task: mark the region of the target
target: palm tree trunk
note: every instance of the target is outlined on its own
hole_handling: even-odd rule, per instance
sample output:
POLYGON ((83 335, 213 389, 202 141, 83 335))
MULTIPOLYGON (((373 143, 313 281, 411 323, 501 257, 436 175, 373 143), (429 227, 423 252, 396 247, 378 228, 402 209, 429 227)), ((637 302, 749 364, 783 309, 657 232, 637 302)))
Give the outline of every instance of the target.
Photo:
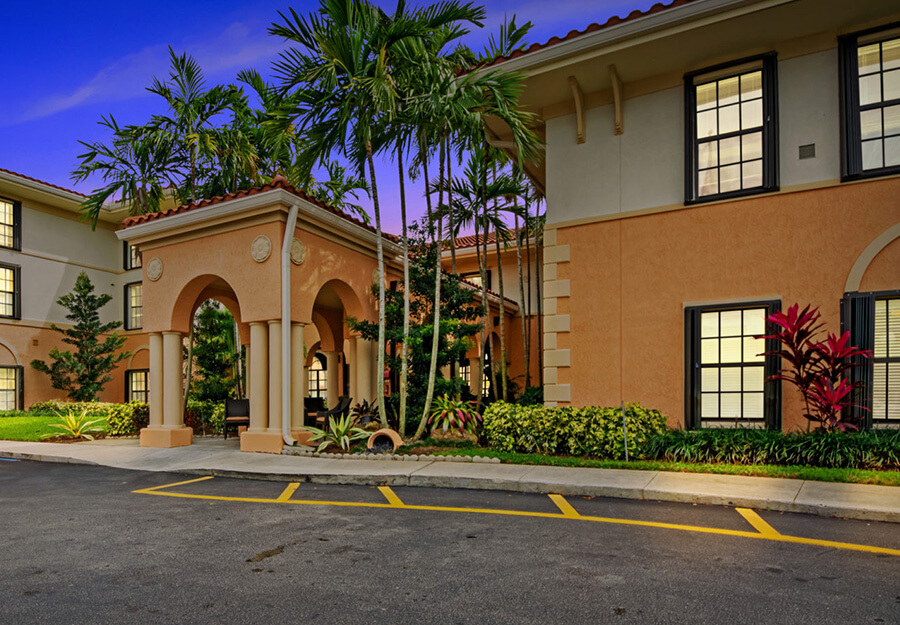
POLYGON ((541 280, 542 280, 540 266, 542 255, 542 228, 539 217, 539 205, 536 209, 535 222, 535 282, 537 305, 537 328, 538 350, 538 359, 540 382, 542 388, 544 383, 543 364, 543 332, 541 280))
MULTIPOLYGON (((528 321, 526 309, 525 296, 524 280, 520 239, 521 233, 519 227, 519 218, 517 213, 514 218, 515 232, 515 238, 519 287, 520 315, 522 319, 522 330, 523 354, 525 365, 525 388, 527 389, 530 385, 530 358, 528 340, 528 321)), ((517 199, 514 207, 517 209, 517 199)))
POLYGON ((378 335, 378 345, 376 379, 377 401, 381 425, 387 429, 388 425, 384 396, 384 387, 385 337, 385 279, 383 241, 382 235, 380 207, 378 195, 372 147, 371 142, 366 140, 365 149, 370 173, 377 242, 377 257, 379 282, 378 335))
MULTIPOLYGON (((527 278, 526 285, 527 291, 526 296, 528 324, 529 348, 529 358, 530 356, 530 347, 532 346, 530 322, 533 310, 531 304, 532 296, 533 269, 531 263, 531 244, 532 230, 530 216, 530 201, 529 196, 526 192, 525 205, 524 233, 525 239, 526 253, 525 264, 527 268, 527 278)), ((539 372, 539 382, 541 378, 542 372, 539 372)))
MULTIPOLYGON (((487 172, 489 155, 487 142, 485 138, 482 171, 482 239, 480 243, 476 238, 476 246, 482 247, 480 269, 482 284, 482 301, 483 305, 482 326, 482 350, 488 350, 491 364, 491 369, 493 373, 493 350, 488 349, 488 342, 490 338, 488 327, 488 320, 490 316, 490 308, 487 291, 487 245, 488 231, 487 212, 488 208, 487 193, 487 172)), ((482 370, 484 363, 484 353, 482 359, 482 370)), ((480 389, 483 381, 479 380, 480 389)))
POLYGON ((498 228, 499 224, 495 228, 495 242, 497 261, 497 266, 500 308, 499 321, 500 345, 500 366, 499 373, 501 381, 502 395, 502 401, 508 400, 508 385, 506 367, 507 357, 505 339, 505 313, 504 288, 501 259, 500 233, 498 228))
POLYGON ((440 302, 442 270, 441 266, 443 214, 443 202, 445 150, 445 144, 442 140, 440 144, 439 167, 438 223, 435 230, 436 236, 435 244, 436 250, 435 270, 434 323, 427 389, 423 414, 414 438, 419 439, 423 433, 431 408, 434 390, 441 333, 440 326, 440 302))
POLYGON ((447 161, 446 165, 447 169, 447 189, 448 199, 447 203, 448 225, 450 239, 451 271, 454 275, 457 274, 456 248, 456 237, 452 196, 452 187, 453 181, 451 169, 452 155, 449 149, 449 138, 448 140, 447 161))
POLYGON ((405 175, 402 157, 402 148, 398 143, 398 160, 402 230, 403 275, 404 301, 403 326, 403 339, 401 352, 399 427, 399 433, 401 438, 405 436, 407 399, 408 391, 408 346, 410 327, 409 317, 410 311, 409 265, 407 219, 405 191, 405 175))
POLYGON ((236 393, 236 399, 240 399, 243 397, 242 378, 242 346, 240 340, 239 326, 235 319, 234 326, 235 363, 234 369, 235 373, 234 375, 236 383, 235 389, 236 393))

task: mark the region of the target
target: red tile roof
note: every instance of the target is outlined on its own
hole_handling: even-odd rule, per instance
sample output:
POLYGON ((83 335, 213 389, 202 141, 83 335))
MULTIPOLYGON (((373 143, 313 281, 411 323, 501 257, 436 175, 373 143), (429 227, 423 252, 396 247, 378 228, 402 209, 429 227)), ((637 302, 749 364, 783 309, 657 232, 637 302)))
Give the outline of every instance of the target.
POLYGON ((6 173, 20 178, 34 182, 66 192, 83 197, 87 197, 85 194, 69 189, 57 185, 12 171, 4 168, 0 168, 0 172, 6 173))
POLYGON ((536 43, 523 50, 518 50, 507 56, 501 56, 481 66, 488 67, 534 52, 538 51, 562 42, 571 40, 584 35, 611 27, 623 23, 628 22, 673 8, 691 3, 696 0, 674 0, 667 4, 657 3, 645 11, 634 10, 625 17, 613 16, 608 19, 603 24, 593 23, 582 30, 572 30, 563 37, 553 37, 544 43, 536 43))
MULTIPOLYGON (((371 232, 375 233, 376 229, 360 220, 351 216, 344 212, 331 206, 320 200, 297 189, 291 185, 282 176, 276 176, 271 183, 225 195, 197 201, 159 212, 128 217, 122 222, 125 228, 136 225, 149 222, 196 209, 219 204, 229 201, 262 193, 275 189, 282 189, 291 193, 298 197, 371 232)), ((394 242, 399 241, 397 236, 382 232, 383 237, 394 242)))
MULTIPOLYGON (((482 294, 482 289, 481 285, 466 279, 460 278, 460 282, 468 286, 472 287, 476 290, 478 294, 482 294)), ((517 301, 507 297, 502 298, 508 302, 509 302, 518 306, 519 304, 517 301)), ((487 293, 496 297, 499 298, 499 294, 489 289, 488 288, 487 293)))

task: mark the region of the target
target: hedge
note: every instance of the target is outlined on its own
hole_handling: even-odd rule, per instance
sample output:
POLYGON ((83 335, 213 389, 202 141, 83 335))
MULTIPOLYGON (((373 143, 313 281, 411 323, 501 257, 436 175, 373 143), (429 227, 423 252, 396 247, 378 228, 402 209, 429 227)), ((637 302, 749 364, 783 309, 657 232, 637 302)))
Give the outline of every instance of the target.
POLYGON ((653 436, 647 442, 644 450, 645 458, 677 462, 700 463, 763 464, 770 465, 887 470, 900 469, 900 431, 872 430, 854 433, 831 432, 783 433, 777 431, 746 429, 709 429, 692 431, 674 430, 653 436))
MULTIPOLYGON (((621 408, 605 408, 595 407, 579 408, 563 407, 547 408, 539 405, 523 406, 499 401, 492 404, 485 410, 482 434, 489 446, 500 451, 522 453, 563 454, 575 456, 590 456, 609 459, 624 459, 625 451, 622 412, 621 408)), ((625 411, 630 457, 642 457, 644 445, 650 436, 664 433, 667 419, 658 411, 644 408, 638 404, 627 404, 625 411)))

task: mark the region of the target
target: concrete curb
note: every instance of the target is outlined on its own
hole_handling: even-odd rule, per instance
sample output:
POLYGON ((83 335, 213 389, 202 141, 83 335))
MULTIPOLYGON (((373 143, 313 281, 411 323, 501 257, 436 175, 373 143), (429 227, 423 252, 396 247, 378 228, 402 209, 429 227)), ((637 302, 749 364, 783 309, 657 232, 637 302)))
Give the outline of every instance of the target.
POLYGON ((502 490, 514 492, 647 500, 741 507, 863 520, 900 523, 900 487, 830 483, 771 478, 598 469, 571 469, 559 467, 505 464, 438 462, 422 459, 416 462, 404 463, 371 461, 374 465, 367 467, 359 460, 309 459, 317 464, 322 461, 321 470, 300 470, 263 467, 258 471, 225 467, 211 457, 209 467, 173 466, 169 468, 143 468, 139 466, 122 466, 59 455, 0 450, 0 457, 32 461, 101 466, 182 474, 274 481, 293 481, 333 485, 404 486, 428 488, 461 488, 479 490, 502 490))

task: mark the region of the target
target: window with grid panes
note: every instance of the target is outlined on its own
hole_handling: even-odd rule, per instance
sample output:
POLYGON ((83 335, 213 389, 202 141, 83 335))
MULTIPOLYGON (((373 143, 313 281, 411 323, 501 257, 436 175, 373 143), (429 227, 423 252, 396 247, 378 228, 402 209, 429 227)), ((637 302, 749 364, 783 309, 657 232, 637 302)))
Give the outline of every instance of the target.
POLYGON ((20 240, 20 232, 21 210, 20 204, 11 200, 0 198, 0 247, 14 249, 18 250, 21 249, 20 240))
POLYGON ((127 242, 123 242, 124 246, 124 269, 129 270, 139 268, 142 266, 141 258, 135 247, 134 247, 127 242))
POLYGON ((871 416, 873 425, 900 421, 900 297, 876 299, 874 303, 874 344, 872 366, 872 393, 871 416))
POLYGON ((0 410, 12 410, 21 409, 19 400, 21 396, 22 368, 17 366, 0 366, 0 410))
POLYGON ((126 402, 137 401, 145 403, 149 403, 149 370, 144 369, 142 370, 128 370, 126 373, 126 402))
POLYGON ((695 427, 712 427, 726 425, 754 424, 775 427, 777 414, 773 391, 766 381, 777 365, 773 358, 763 355, 767 351, 766 340, 758 337, 766 333, 765 318, 779 306, 774 302, 727 307, 691 308, 686 311, 689 342, 688 367, 688 392, 689 422, 695 427))
POLYGON ((744 195, 777 189, 775 114, 775 55, 767 55, 760 58, 685 76, 686 104, 686 203, 744 195))
POLYGON ((142 329, 142 283, 132 283, 125 286, 126 310, 125 316, 126 324, 125 330, 142 329))
POLYGON ((19 307, 19 286, 20 272, 19 267, 11 265, 0 265, 0 317, 15 318, 20 318, 19 307))
POLYGON ((327 399, 327 380, 326 361, 323 355, 317 353, 314 357, 311 365, 308 369, 308 397, 315 398, 327 399))
POLYGON ((851 35, 841 39, 840 46, 844 127, 843 148, 843 173, 845 178, 862 177, 900 172, 900 27, 895 27, 851 35))

